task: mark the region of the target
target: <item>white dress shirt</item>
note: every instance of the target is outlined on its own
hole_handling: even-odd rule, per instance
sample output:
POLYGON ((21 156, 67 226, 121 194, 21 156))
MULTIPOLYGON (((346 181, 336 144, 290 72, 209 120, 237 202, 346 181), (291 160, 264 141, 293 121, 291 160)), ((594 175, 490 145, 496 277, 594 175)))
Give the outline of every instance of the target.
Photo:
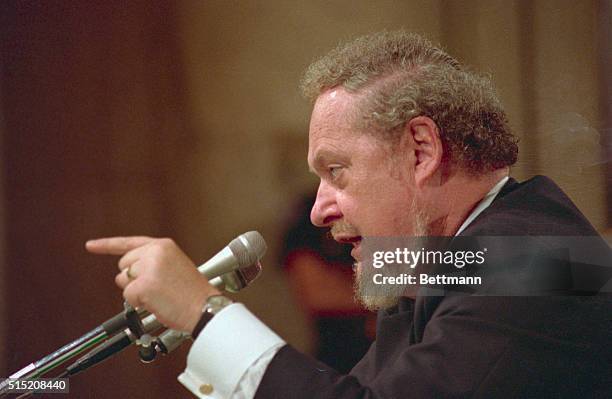
MULTIPOLYGON (((191 348, 187 358, 187 368, 177 379, 195 395, 200 398, 229 399, 248 399, 253 398, 269 364, 278 351, 286 343, 241 304, 236 303, 228 306, 215 315, 200 333, 191 348)), ((491 189, 468 216, 455 235, 460 234, 483 211, 490 205, 510 177, 506 176, 491 189)))

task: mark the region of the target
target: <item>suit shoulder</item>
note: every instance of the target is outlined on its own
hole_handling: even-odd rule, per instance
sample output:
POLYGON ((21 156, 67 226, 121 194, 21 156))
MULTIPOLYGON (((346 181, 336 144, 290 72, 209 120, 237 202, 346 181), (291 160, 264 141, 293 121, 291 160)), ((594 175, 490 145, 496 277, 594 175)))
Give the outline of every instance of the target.
POLYGON ((466 230, 468 235, 519 235, 598 236, 597 232, 587 219, 566 194, 550 179, 544 176, 537 176, 522 183, 511 180, 502 189, 495 200, 466 230))

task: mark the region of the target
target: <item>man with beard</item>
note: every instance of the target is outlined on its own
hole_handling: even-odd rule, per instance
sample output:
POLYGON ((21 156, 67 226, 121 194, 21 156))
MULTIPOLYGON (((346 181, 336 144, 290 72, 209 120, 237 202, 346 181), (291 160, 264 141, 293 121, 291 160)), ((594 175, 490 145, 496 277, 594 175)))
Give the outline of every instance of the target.
MULTIPOLYGON (((363 262, 363 241, 370 237, 525 235, 590 236, 595 240, 595 252, 609 253, 609 248, 561 190, 547 178, 537 177, 521 184, 509 177, 509 168, 517 159, 517 145, 489 79, 466 70, 453 58, 418 35, 399 32, 368 35, 335 49, 310 67, 303 82, 304 94, 315 102, 310 123, 308 165, 321 180, 310 220, 317 226, 330 228, 335 241, 353 245, 352 255, 356 261, 357 295, 367 308, 379 310, 376 343, 348 375, 341 375, 294 350, 239 304, 232 304, 195 271, 193 262, 170 240, 141 237, 117 237, 87 242, 91 252, 121 255, 116 282, 131 305, 147 309, 168 327, 192 333, 196 338, 188 356, 187 369, 178 379, 198 397, 322 398, 557 397, 595 397, 609 394, 610 366, 608 361, 612 311, 607 296, 495 296, 471 295, 440 286, 435 294, 415 286, 370 286, 372 271, 363 262)), ((521 263, 520 276, 529 276, 537 264, 521 263)))

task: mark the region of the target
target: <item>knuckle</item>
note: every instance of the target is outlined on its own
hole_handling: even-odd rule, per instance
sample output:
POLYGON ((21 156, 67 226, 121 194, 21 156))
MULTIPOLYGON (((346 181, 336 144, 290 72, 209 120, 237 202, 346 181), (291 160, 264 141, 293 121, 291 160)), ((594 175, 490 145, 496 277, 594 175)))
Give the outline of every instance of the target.
POLYGON ((176 245, 173 239, 169 238, 161 238, 158 240, 159 242, 160 247, 167 249, 171 248, 176 247, 176 245))

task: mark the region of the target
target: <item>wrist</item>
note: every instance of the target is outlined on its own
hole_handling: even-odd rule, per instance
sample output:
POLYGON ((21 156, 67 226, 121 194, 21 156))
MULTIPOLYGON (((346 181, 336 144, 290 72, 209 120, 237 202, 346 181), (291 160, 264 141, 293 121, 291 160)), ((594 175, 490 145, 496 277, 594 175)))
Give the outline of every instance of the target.
POLYGON ((184 326, 184 332, 191 333, 200 319, 201 318, 203 309, 207 302, 208 298, 217 295, 222 295, 220 291, 213 287, 212 289, 202 290, 199 295, 197 299, 190 301, 188 308, 189 308, 188 315, 188 322, 184 326))
POLYGON ((220 294, 210 295, 206 300, 205 304, 201 309, 200 318, 191 331, 192 338, 196 339, 199 334, 212 318, 226 307, 233 303, 232 300, 220 294))

